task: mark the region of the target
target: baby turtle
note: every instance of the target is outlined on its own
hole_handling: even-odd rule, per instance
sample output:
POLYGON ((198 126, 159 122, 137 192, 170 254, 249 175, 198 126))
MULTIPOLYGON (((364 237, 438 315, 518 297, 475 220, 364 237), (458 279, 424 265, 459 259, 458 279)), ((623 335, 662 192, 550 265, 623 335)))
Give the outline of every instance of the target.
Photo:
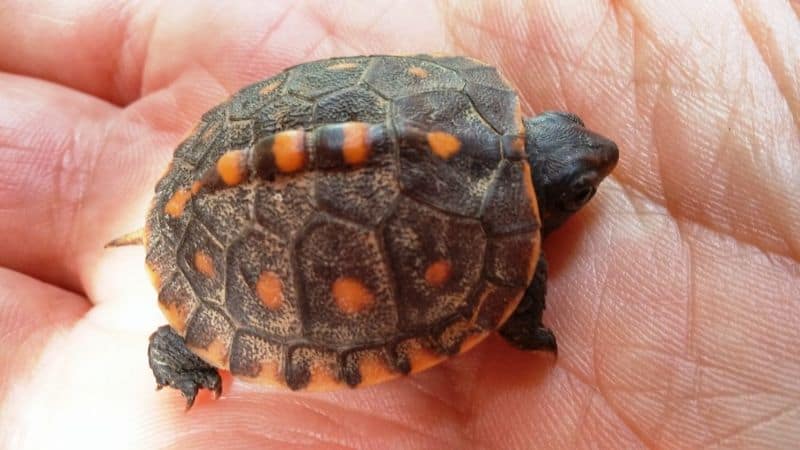
MULTIPOLYGON (((556 352, 556 337, 540 322, 545 305, 546 263, 540 249, 541 240, 591 199, 600 183, 616 165, 619 151, 613 142, 587 129, 577 115, 550 111, 532 118, 522 118, 518 95, 494 67, 466 57, 415 56, 342 57, 305 63, 247 87, 204 114, 194 132, 180 144, 164 177, 157 184, 143 235, 147 265, 168 323, 150 336, 149 359, 158 387, 169 386, 181 390, 190 408, 200 387, 221 393, 220 368, 244 379, 293 389, 323 390, 369 385, 425 369, 471 348, 496 329, 516 348, 556 352)), ((129 238, 111 244, 131 243, 129 238)))

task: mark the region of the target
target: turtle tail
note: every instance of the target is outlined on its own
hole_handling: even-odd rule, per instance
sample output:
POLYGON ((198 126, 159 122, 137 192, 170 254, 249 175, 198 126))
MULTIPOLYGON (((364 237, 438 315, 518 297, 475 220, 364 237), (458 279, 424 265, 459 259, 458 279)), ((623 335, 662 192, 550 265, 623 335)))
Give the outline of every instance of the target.
POLYGON ((144 245, 144 229, 139 229, 132 232, 128 233, 116 238, 104 245, 104 248, 117 247, 135 245, 144 245))

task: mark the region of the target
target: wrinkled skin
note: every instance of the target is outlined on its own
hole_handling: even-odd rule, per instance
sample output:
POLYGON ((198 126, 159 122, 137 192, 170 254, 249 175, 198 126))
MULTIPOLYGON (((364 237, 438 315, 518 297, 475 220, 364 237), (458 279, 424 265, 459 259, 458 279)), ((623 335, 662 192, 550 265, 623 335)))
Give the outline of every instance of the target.
POLYGON ((120 9, 109 2, 5 2, 0 10, 0 262, 0 448, 191 448, 223 443, 228 449, 267 446, 315 448, 573 448, 577 446, 679 448, 706 446, 789 448, 800 438, 800 212, 797 189, 800 184, 800 28, 797 3, 766 0, 643 2, 554 1, 492 2, 492 6, 410 5, 394 0, 348 9, 283 1, 198 6, 145 0, 120 9), (204 392, 187 415, 179 392, 156 392, 145 357, 148 333, 163 322, 142 267, 142 248, 102 250, 106 240, 141 225, 154 184, 179 140, 204 111, 240 87, 297 62, 340 54, 423 51, 467 53, 499 65, 527 99, 526 112, 556 109, 577 112, 591 128, 619 143, 622 159, 591 203, 548 238, 545 247, 551 266, 546 322, 559 338, 559 358, 516 351, 496 337, 463 356, 417 376, 363 390, 320 394, 272 392, 225 377, 224 396, 215 402, 204 392))

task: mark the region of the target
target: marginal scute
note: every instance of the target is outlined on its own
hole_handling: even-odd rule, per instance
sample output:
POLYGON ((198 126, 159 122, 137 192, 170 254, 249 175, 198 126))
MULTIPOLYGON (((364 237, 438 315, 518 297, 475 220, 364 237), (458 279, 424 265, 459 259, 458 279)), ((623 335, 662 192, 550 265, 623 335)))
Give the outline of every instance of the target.
POLYGON ((175 273, 175 275, 169 278, 162 286, 158 294, 158 304, 167 319, 171 327, 181 334, 185 333, 186 323, 193 312, 200 304, 186 279, 179 273, 175 273))
POLYGON ((440 65, 461 73, 467 70, 478 68, 483 68, 490 67, 484 62, 470 57, 443 55, 417 55, 421 58, 427 59, 440 65))
POLYGON ((234 333, 234 329, 228 318, 222 312, 206 307, 200 307, 192 316, 187 325, 185 338, 186 346, 203 359, 216 367, 228 368, 229 352, 234 333))
POLYGON ((287 86, 288 91, 296 95, 311 99, 315 99, 325 94, 351 86, 358 81, 368 61, 368 58, 349 58, 345 61, 340 61, 349 65, 340 70, 330 70, 330 67, 334 67, 341 62, 327 60, 310 62, 296 66, 290 71, 287 86))
POLYGON ((344 381, 350 386, 367 386, 385 381, 399 376, 401 373, 394 369, 392 359, 387 350, 383 349, 368 349, 355 351, 346 353, 343 359, 343 365, 342 369, 344 381))
POLYGON ((414 59, 397 57, 379 57, 380 60, 371 65, 364 78, 367 83, 383 96, 387 98, 397 98, 404 95, 410 95, 439 90, 461 90, 464 85, 464 80, 452 71, 426 61, 414 59))
POLYGON ((338 357, 334 352, 308 347, 298 347, 290 350, 289 360, 286 366, 285 379, 288 386, 294 390, 304 389, 312 391, 322 391, 336 389, 345 384, 339 377, 339 370, 338 357))
POLYGON ((473 333, 466 336, 463 340, 459 349, 459 353, 464 353, 472 349, 478 344, 489 336, 490 332, 488 331, 478 331, 473 333))
POLYGON ((211 152, 217 149, 223 149, 227 148, 227 130, 224 126, 221 118, 223 114, 219 114, 220 118, 215 120, 207 121, 202 121, 195 135, 189 138, 178 147, 175 152, 175 158, 185 162, 193 166, 197 165, 200 161, 206 159, 211 152))
POLYGON ((231 98, 229 110, 229 120, 251 119, 254 113, 267 102, 279 94, 280 88, 283 84, 286 78, 286 73, 283 72, 275 76, 247 86, 241 90, 231 98))
POLYGON ((424 338, 412 338, 403 341, 397 345, 396 350, 398 361, 398 365, 409 367, 411 373, 417 373, 425 370, 439 363, 445 359, 447 355, 439 354, 434 350, 434 346, 431 342, 424 338))
POLYGON ((230 355, 230 369, 232 374, 246 377, 263 384, 282 386, 286 384, 283 378, 282 369, 284 365, 285 355, 283 346, 270 341, 252 333, 244 332, 238 332, 233 340, 230 355))
POLYGON ((223 276, 215 276, 224 273, 224 250, 198 221, 194 220, 188 226, 182 242, 177 251, 179 266, 197 295, 205 301, 222 305, 224 296, 223 287, 223 276))
POLYGON ((437 338, 437 345, 445 355, 452 355, 460 352, 463 343, 467 337, 479 331, 475 326, 466 320, 456 320, 445 326, 439 334, 437 338))
POLYGON ((491 330, 496 329, 504 323, 519 303, 525 289, 524 287, 507 287, 484 281, 481 286, 476 292, 477 304, 474 316, 471 321, 481 329, 491 330))
POLYGON ((539 231, 520 234, 490 238, 487 247, 485 261, 485 270, 487 275, 493 279, 498 280, 504 284, 512 286, 526 287, 530 282, 537 260, 533 258, 539 253, 539 231))
POLYGON ((485 201, 483 216, 483 222, 488 235, 501 235, 537 231, 539 227, 537 200, 533 192, 531 176, 526 161, 513 161, 504 160, 497 170, 485 201))

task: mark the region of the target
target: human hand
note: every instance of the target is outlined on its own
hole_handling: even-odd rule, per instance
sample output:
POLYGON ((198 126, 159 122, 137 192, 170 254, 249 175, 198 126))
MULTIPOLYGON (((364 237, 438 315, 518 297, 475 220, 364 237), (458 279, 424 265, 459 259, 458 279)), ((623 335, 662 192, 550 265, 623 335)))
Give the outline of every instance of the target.
POLYGON ((712 0, 699 7, 696 2, 527 2, 440 3, 384 1, 348 4, 313 2, 137 2, 128 4, 88 0, 77 2, 6 2, 0 10, 0 327, 0 448, 367 447, 371 448, 790 447, 800 439, 800 226, 800 206, 795 192, 800 183, 800 28, 798 3, 712 0), (203 112, 243 86, 301 61, 346 54, 436 51, 471 55, 495 65, 519 88, 528 114, 550 108, 577 112, 590 127, 619 143, 621 162, 591 203, 544 244, 551 268, 546 324, 559 336, 559 359, 516 351, 496 337, 428 372, 365 389, 318 394, 269 391, 226 377, 223 397, 215 402, 205 393, 187 415, 179 392, 156 392, 146 357, 147 335, 164 322, 143 269, 142 249, 103 250, 103 244, 123 232, 141 227, 154 185, 180 139, 203 112))

